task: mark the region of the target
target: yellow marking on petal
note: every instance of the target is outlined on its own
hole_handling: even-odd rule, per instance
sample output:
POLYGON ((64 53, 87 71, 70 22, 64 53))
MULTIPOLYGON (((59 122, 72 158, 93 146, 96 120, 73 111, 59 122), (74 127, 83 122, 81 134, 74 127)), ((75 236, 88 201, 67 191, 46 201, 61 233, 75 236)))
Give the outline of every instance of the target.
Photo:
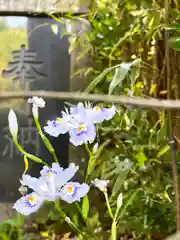
POLYGON ((31 202, 35 202, 38 198, 37 196, 28 196, 26 199, 31 202))
POLYGON ((27 200, 32 201, 34 200, 34 197, 30 196, 29 197, 28 195, 27 200))
POLYGON ((59 123, 63 121, 63 118, 57 118, 56 121, 56 123, 59 123))
POLYGON ((78 128, 77 129, 78 133, 79 132, 86 130, 86 128, 84 124, 80 124, 78 128))
POLYGON ((102 109, 101 108, 100 106, 96 106, 95 109, 96 110, 98 111, 102 109))

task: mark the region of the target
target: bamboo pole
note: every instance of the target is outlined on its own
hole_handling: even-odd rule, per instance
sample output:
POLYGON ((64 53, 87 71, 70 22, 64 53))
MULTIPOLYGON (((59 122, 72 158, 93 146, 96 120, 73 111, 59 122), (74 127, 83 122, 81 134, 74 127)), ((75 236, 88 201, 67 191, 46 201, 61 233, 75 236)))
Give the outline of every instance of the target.
POLYGON ((63 92, 41 91, 28 91, 12 92, 9 91, 5 92, 0 92, 0 101, 14 99, 19 99, 26 98, 34 96, 41 97, 49 99, 70 100, 79 101, 86 101, 97 102, 110 103, 126 105, 132 105, 138 107, 144 108, 165 109, 180 109, 180 100, 164 100, 152 98, 129 97, 123 95, 117 96, 113 95, 97 94, 89 94, 78 92, 63 92))

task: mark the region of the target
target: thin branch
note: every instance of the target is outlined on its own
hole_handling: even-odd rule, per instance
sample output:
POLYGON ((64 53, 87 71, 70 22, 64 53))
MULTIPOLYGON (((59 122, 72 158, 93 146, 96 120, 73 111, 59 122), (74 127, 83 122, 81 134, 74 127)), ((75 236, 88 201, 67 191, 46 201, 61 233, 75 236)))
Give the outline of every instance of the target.
POLYGON ((161 100, 153 98, 149 98, 129 97, 121 95, 122 96, 113 96, 101 94, 89 94, 77 92, 63 92, 41 91, 26 91, 24 92, 0 92, 0 101, 4 100, 28 98, 29 97, 36 96, 45 98, 50 99, 68 100, 83 101, 102 102, 107 103, 121 104, 130 105, 148 108, 170 109, 180 109, 180 100, 161 100))
MULTIPOLYGON (((178 174, 177 168, 176 151, 176 143, 173 135, 172 120, 172 113, 170 109, 167 111, 168 121, 169 142, 171 151, 171 153, 172 171, 173 183, 175 195, 176 213, 176 231, 178 232, 180 229, 180 204, 179 193, 178 174)), ((165 31, 165 56, 166 70, 167 90, 167 98, 170 99, 171 99, 171 95, 172 87, 171 89, 172 84, 171 79, 170 57, 170 51, 168 43, 169 37, 169 33, 166 29, 165 31)), ((169 23, 169 0, 165 0, 164 2, 165 6, 165 24, 168 25, 169 23)))

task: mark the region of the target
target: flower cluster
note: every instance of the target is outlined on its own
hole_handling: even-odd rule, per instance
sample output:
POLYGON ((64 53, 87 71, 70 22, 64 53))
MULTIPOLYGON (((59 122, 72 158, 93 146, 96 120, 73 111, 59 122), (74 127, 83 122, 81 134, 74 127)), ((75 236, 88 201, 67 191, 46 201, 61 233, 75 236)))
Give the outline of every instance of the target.
POLYGON ((70 142, 75 146, 81 145, 85 143, 91 143, 95 140, 96 134, 96 128, 95 124, 100 123, 101 123, 106 120, 110 120, 115 114, 116 112, 116 108, 114 105, 110 108, 105 108, 100 106, 100 105, 93 107, 90 105, 84 106, 84 104, 80 102, 77 106, 73 107, 70 108, 69 112, 66 108, 66 111, 62 111, 62 115, 61 117, 56 119, 56 120, 49 121, 47 122, 47 126, 44 127, 44 131, 48 133, 48 134, 52 136, 57 137, 60 135, 58 134, 64 134, 68 132, 70 137, 70 142))
MULTIPOLYGON (((44 201, 56 201, 56 199, 60 199, 68 203, 72 203, 78 201, 87 194, 89 190, 89 186, 86 183, 72 182, 70 180, 80 168, 73 163, 71 163, 68 168, 64 169, 57 163, 53 163, 51 167, 44 166, 40 173, 40 177, 36 178, 26 174, 22 174, 21 185, 19 191, 23 196, 15 202, 13 208, 23 215, 28 215, 35 212, 40 208, 44 201), (32 190, 32 192, 28 194, 28 188, 32 190)), ((43 127, 45 132, 52 136, 57 137, 61 134, 69 133, 71 143, 75 146, 94 142, 96 135, 96 124, 101 123, 106 120, 110 120, 116 113, 116 109, 114 105, 110 108, 105 108, 99 105, 93 107, 89 104, 84 105, 81 101, 77 106, 71 107, 69 111, 67 109, 61 112, 61 117, 55 119, 47 122, 47 126, 43 127)), ((28 99, 28 103, 32 103, 32 112, 36 123, 38 123, 38 108, 44 108, 46 103, 42 98, 34 97, 28 99)), ((18 129, 18 125, 16 116, 13 110, 11 109, 8 116, 9 128, 14 140, 17 140, 18 129)), ((108 180, 102 180, 96 179, 91 183, 105 193, 107 192, 107 186, 109 182, 108 180)), ((98 147, 98 143, 95 143, 91 153, 96 154, 98 147)), ((27 153, 22 148, 23 154, 27 153)), ((19 147, 17 141, 15 141, 16 145, 19 147)))
POLYGON ((20 180, 22 186, 26 186, 35 191, 31 193, 25 195, 15 202, 13 209, 14 208, 20 213, 24 215, 28 215, 32 213, 37 211, 41 206, 45 200, 50 201, 54 201, 59 198, 64 201, 70 203, 77 201, 80 201, 81 198, 87 194, 89 190, 89 186, 85 183, 81 184, 77 182, 68 182, 75 174, 78 170, 80 168, 73 163, 70 164, 68 168, 64 169, 57 163, 53 163, 51 168, 44 166, 40 173, 41 176, 38 178, 32 177, 29 175, 24 174, 22 177, 22 180, 20 180))

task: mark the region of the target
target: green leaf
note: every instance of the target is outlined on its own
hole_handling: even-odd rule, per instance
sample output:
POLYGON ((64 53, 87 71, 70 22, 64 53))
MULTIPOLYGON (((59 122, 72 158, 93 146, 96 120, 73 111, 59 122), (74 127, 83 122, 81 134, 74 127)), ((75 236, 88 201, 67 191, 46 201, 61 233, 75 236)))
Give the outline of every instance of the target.
POLYGON ((58 33, 58 25, 56 24, 52 24, 51 27, 52 31, 56 36, 58 33))
POLYGON ((0 239, 3 240, 9 240, 7 235, 4 233, 0 233, 0 239))
POLYGON ((160 128, 160 130, 158 130, 157 135, 157 143, 159 144, 162 142, 160 141, 164 141, 167 137, 166 135, 167 131, 167 126, 168 128, 167 123, 165 123, 163 127, 160 128))
POLYGON ((127 75, 130 70, 132 66, 137 66, 141 63, 141 59, 139 58, 129 63, 121 63, 118 68, 115 69, 115 74, 110 84, 109 89, 109 94, 113 94, 112 93, 117 86, 121 87, 123 82, 123 81, 127 75))
POLYGON ((46 146, 50 152, 55 152, 55 151, 52 145, 47 137, 43 134, 41 135, 43 142, 44 140, 44 142, 46 146))
POLYGON ((133 85, 136 81, 139 75, 140 71, 140 67, 135 67, 131 68, 131 70, 129 74, 129 77, 131 81, 131 85, 133 85))
POLYGON ((111 198, 115 196, 119 193, 120 189, 126 178, 129 172, 129 168, 128 170, 125 170, 120 172, 118 177, 113 186, 111 198))
POLYGON ((143 153, 145 152, 140 152, 136 154, 135 157, 138 163, 137 162, 137 166, 143 166, 144 164, 147 160, 147 158, 145 154, 143 153))
POLYGON ((84 92, 88 92, 87 93, 92 91, 104 78, 108 72, 109 72, 113 69, 115 68, 113 67, 109 68, 106 69, 93 80, 85 90, 84 92))
POLYGON ((166 29, 171 30, 180 30, 180 24, 178 23, 174 23, 170 24, 167 28, 166 26, 166 29))
POLYGON ((82 213, 84 218, 87 219, 89 211, 89 200, 87 195, 83 198, 82 209, 82 213))
POLYGON ((169 152, 170 146, 168 144, 166 145, 160 149, 157 155, 158 158, 165 154, 168 150, 169 152))
POLYGON ((109 89, 109 94, 113 94, 112 93, 117 86, 121 87, 123 82, 123 81, 127 75, 130 69, 131 65, 131 63, 122 63, 119 68, 116 68, 115 70, 115 74, 110 84, 109 89))
POLYGON ((112 140, 107 140, 105 141, 99 146, 97 151, 95 155, 96 160, 101 154, 106 147, 110 142, 112 140))
POLYGON ((25 152, 26 156, 32 160, 33 161, 37 163, 39 163, 45 165, 47 164, 39 158, 31 154, 25 152))
POLYGON ((7 220, 6 220, 2 223, 7 224, 12 226, 16 226, 16 224, 14 220, 13 219, 9 219, 7 220))
POLYGON ((81 52, 76 58, 76 62, 77 62, 89 52, 90 48, 89 46, 85 48, 84 51, 81 52))
POLYGON ((126 203, 127 204, 122 205, 124 206, 122 210, 119 215, 118 220, 122 219, 122 218, 126 212, 127 208, 131 205, 132 205, 133 202, 137 194, 140 190, 141 189, 136 189, 135 191, 133 190, 127 195, 129 195, 128 200, 126 203))
POLYGON ((131 66, 139 66, 142 60, 140 59, 142 58, 139 58, 135 59, 135 60, 131 62, 131 66))
POLYGON ((180 37, 171 37, 168 42, 169 43, 169 47, 172 48, 177 51, 180 51, 180 37))

